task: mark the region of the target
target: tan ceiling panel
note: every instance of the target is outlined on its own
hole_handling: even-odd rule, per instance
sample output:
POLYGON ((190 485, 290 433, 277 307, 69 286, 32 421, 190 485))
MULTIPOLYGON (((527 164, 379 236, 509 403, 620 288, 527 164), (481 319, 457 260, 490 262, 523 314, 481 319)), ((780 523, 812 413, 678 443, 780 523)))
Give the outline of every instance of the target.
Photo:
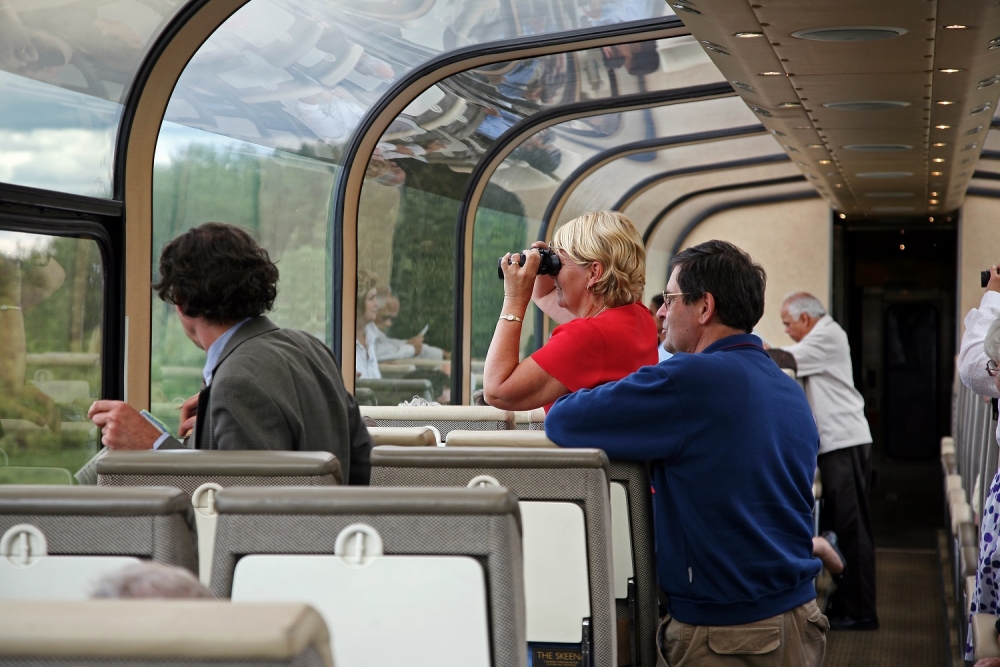
POLYGON ((995 0, 851 0, 834 2, 830 0, 675 0, 702 14, 678 12, 743 98, 817 190, 839 210, 849 215, 884 217, 942 213, 959 205, 979 158, 1000 93, 1000 4, 995 0), (791 36, 796 31, 821 28, 860 28, 898 28, 901 34, 887 39, 843 41, 812 40, 791 36), (833 102, 900 101, 909 106, 863 111, 824 107, 833 102), (898 144, 913 147, 902 151, 868 152, 844 148, 851 145, 898 144), (864 178, 858 175, 879 172, 913 174, 891 178, 864 178), (737 31, 762 32, 764 36, 744 39, 734 36, 737 31), (770 78, 760 76, 766 70, 780 73, 770 78))

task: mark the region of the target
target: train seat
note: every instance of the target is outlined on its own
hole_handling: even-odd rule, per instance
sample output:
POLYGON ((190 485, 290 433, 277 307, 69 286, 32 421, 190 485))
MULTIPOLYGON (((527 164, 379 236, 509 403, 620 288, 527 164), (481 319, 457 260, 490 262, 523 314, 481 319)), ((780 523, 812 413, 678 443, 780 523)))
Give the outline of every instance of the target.
POLYGON ((509 448, 483 448, 465 447, 423 448, 375 447, 372 452, 372 485, 381 487, 499 485, 509 489, 519 496, 524 532, 525 576, 527 615, 527 637, 533 652, 555 647, 589 653, 595 667, 612 667, 617 664, 617 641, 614 606, 609 487, 610 464, 604 451, 593 449, 509 448))
POLYGON ((235 486, 329 486, 342 484, 342 472, 338 459, 328 452, 178 450, 150 451, 109 451, 96 461, 98 487, 172 486, 180 489, 192 497, 198 537, 199 577, 207 585, 210 572, 217 516, 215 509, 215 495, 221 488, 235 486))
MULTIPOLYGON (((659 613, 655 566, 655 550, 653 538, 650 481, 644 463, 612 459, 610 463, 610 492, 613 580, 618 642, 618 664, 651 665, 656 664, 655 635, 659 613)), ((483 432, 454 430, 449 433, 446 443, 447 447, 558 447, 541 432, 509 431, 483 432)))
POLYGON ((545 411, 543 407, 538 409, 527 411, 515 411, 515 423, 517 429, 526 430, 544 430, 545 411))
POLYGON ((232 667, 332 667, 327 628, 317 612, 304 604, 233 604, 229 602, 205 600, 94 600, 90 601, 24 601, 14 605, 0 605, 0 665, 31 665, 35 667, 82 667, 103 664, 202 667, 225 665, 232 667))
POLYGON ((110 489, 91 487, 1 486, 0 494, 0 599, 86 599, 98 579, 142 558, 187 568, 193 572, 196 568, 195 527, 190 499, 178 489, 162 487, 127 489, 110 489))
POLYGON ((445 447, 467 447, 550 448, 559 448, 556 444, 545 436, 544 431, 517 430, 509 431, 476 431, 457 429, 449 432, 445 439, 445 447))
POLYGON ((376 426, 383 427, 390 426, 394 427, 431 426, 437 430, 442 438, 446 438, 450 431, 456 429, 479 431, 494 431, 513 430, 516 424, 514 413, 487 406, 362 406, 361 411, 362 416, 375 420, 376 426))
POLYGON ((427 379, 366 379, 360 378, 355 381, 356 390, 366 390, 371 392, 372 399, 377 406, 397 406, 400 402, 412 400, 415 396, 432 402, 435 398, 431 381, 427 379))
POLYGON ((436 430, 431 427, 398 427, 386 426, 384 427, 369 427, 368 431, 375 445, 409 446, 413 447, 438 446, 439 442, 436 430))
POLYGON ((213 592, 237 601, 304 601, 316 607, 324 617, 334 638, 333 655, 338 667, 355 667, 373 664, 404 664, 416 666, 526 665, 520 517, 516 498, 506 489, 377 489, 353 487, 290 488, 233 488, 220 490, 217 500, 219 518, 211 581, 213 592))
POLYGON ((996 624, 999 619, 996 615, 985 613, 977 613, 972 615, 972 633, 974 654, 973 661, 977 661, 986 658, 1000 658, 1000 644, 996 624))

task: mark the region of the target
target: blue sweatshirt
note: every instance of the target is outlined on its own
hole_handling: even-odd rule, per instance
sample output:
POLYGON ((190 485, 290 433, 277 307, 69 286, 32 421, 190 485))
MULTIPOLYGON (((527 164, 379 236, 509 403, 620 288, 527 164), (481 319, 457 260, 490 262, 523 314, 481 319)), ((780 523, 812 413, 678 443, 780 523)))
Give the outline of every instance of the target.
POLYGON ((621 380, 559 398, 545 419, 546 435, 562 447, 603 448, 612 459, 650 461, 658 580, 669 599, 669 613, 682 622, 699 625, 735 625, 753 622, 788 611, 815 598, 814 579, 822 565, 812 554, 812 485, 820 438, 803 390, 777 367, 752 334, 725 337, 696 354, 680 353, 657 365, 645 367, 621 380))

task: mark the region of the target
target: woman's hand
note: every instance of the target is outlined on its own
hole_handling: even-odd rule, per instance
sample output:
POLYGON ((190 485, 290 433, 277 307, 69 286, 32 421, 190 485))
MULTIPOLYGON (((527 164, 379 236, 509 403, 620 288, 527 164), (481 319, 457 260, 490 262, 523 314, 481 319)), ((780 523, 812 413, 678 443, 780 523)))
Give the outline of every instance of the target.
POLYGON ((520 263, 520 254, 507 253, 502 259, 501 264, 504 276, 504 306, 509 309, 503 312, 511 312, 522 317, 531 299, 537 273, 541 260, 537 248, 526 249, 522 254, 525 258, 523 267, 520 263))

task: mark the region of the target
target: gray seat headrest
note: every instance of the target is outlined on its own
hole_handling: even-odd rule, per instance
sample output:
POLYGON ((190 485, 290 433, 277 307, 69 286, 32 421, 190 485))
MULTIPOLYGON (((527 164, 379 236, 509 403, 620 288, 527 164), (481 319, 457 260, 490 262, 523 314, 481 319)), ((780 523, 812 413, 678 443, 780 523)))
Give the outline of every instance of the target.
POLYGON ((137 487, 119 488, 84 486, 11 486, 0 486, 0 514, 51 515, 101 515, 124 516, 182 514, 190 518, 193 512, 190 499, 187 494, 173 487, 137 487))
POLYGON ((256 451, 172 450, 160 451, 149 450, 145 451, 110 451, 96 461, 98 475, 149 475, 154 474, 173 475, 256 476, 308 476, 331 475, 340 480, 342 476, 340 464, 334 455, 328 452, 310 451, 256 451))

